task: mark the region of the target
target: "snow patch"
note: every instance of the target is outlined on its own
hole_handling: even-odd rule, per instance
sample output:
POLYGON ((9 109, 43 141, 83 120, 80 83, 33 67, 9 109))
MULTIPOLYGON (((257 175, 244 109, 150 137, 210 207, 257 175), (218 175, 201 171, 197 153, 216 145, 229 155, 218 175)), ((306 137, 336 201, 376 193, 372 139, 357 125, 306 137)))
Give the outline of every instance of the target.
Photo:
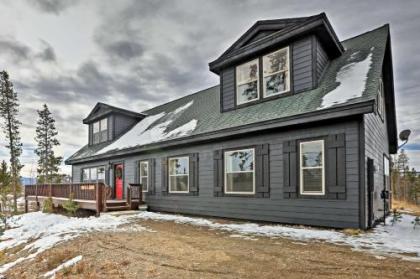
POLYGON ((198 120, 194 119, 183 125, 170 131, 167 131, 168 127, 188 108, 193 105, 193 101, 191 101, 186 104, 176 109, 175 111, 167 113, 163 112, 155 115, 148 116, 142 120, 129 131, 113 143, 98 151, 96 154, 102 154, 112 150, 116 150, 139 146, 161 141, 190 135, 194 131, 197 126, 198 120), (160 120, 164 121, 153 126, 151 126, 160 120))
POLYGON ((359 52, 354 53, 350 56, 348 60, 349 64, 342 66, 336 76, 336 82, 340 84, 333 90, 326 94, 322 99, 322 103, 318 109, 323 109, 328 108, 335 105, 344 103, 351 99, 361 97, 365 90, 367 77, 372 64, 372 54, 375 47, 371 47, 369 55, 363 60, 358 62, 351 62, 358 56, 359 52))
MULTIPOLYGON (((0 274, 5 272, 10 268, 24 261, 33 259, 40 253, 53 247, 58 244, 75 238, 85 233, 97 231, 118 231, 120 225, 131 223, 130 216, 124 216, 118 217, 104 214, 99 217, 81 218, 68 217, 54 214, 47 214, 40 212, 33 212, 12 217, 9 222, 11 229, 6 230, 0 238, 0 251, 13 248, 21 245, 25 245, 20 252, 27 252, 26 257, 21 257, 14 261, 0 266, 0 274)), ((139 226, 135 229, 139 232, 139 226)))
POLYGON ((44 277, 49 278, 54 278, 56 273, 61 270, 72 266, 81 260, 82 260, 82 256, 80 255, 79 255, 63 263, 54 269, 44 274, 44 277))
POLYGON ((205 227, 232 232, 233 237, 238 237, 237 234, 248 235, 253 235, 271 237, 285 237, 300 241, 323 241, 339 245, 348 245, 352 247, 356 250, 368 251, 376 255, 390 255, 399 257, 406 260, 420 261, 420 235, 419 230, 414 230, 411 222, 414 217, 409 215, 402 215, 401 222, 393 226, 378 226, 370 232, 363 233, 358 236, 353 236, 347 235, 339 231, 311 228, 299 228, 280 225, 260 225, 255 223, 221 224, 202 218, 187 217, 178 215, 163 214, 150 212, 142 212, 137 215, 142 219, 146 219, 166 221, 172 221, 178 223, 205 227))

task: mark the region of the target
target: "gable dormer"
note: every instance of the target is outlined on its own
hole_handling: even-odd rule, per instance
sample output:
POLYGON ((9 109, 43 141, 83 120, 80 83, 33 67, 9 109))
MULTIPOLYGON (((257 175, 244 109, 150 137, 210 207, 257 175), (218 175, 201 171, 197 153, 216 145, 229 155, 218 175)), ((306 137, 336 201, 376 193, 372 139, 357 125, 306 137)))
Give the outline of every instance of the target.
POLYGON ((315 16, 298 18, 258 21, 218 58, 209 64, 210 70, 220 76, 221 106, 221 111, 227 111, 260 102, 312 89, 317 87, 324 71, 331 60, 341 55, 344 50, 329 22, 327 16, 323 13, 315 16))
POLYGON ((93 145, 114 140, 144 118, 146 115, 123 109, 112 106, 102 103, 97 103, 91 112, 83 121, 83 123, 88 125, 88 139, 89 145, 93 145))

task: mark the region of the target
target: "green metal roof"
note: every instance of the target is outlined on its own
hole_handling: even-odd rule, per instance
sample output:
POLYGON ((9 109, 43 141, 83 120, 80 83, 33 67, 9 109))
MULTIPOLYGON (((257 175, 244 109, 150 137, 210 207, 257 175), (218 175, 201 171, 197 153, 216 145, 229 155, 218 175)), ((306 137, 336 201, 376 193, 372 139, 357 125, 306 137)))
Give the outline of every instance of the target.
MULTIPOLYGON (((378 87, 378 81, 381 75, 383 62, 389 31, 389 25, 378 28, 342 42, 345 52, 339 57, 330 62, 317 88, 285 97, 279 98, 234 110, 221 113, 220 108, 220 86, 215 86, 150 109, 143 112, 147 116, 143 121, 149 117, 161 113, 166 113, 166 116, 152 124, 150 128, 163 123, 171 117, 170 113, 192 101, 192 105, 168 123, 167 130, 171 131, 195 119, 197 120, 196 128, 187 135, 189 136, 198 135, 260 122, 271 120, 276 120, 280 121, 284 118, 326 109, 321 107, 323 97, 341 85, 337 80, 338 73, 351 63, 357 63, 369 58, 372 60, 366 79, 364 92, 358 97, 347 100, 333 107, 344 107, 353 104, 375 100, 378 87)), ((85 159, 95 155, 103 148, 113 142, 92 146, 85 146, 69 158, 66 162, 85 159)), ((111 150, 102 155, 112 155, 115 150, 111 150)))

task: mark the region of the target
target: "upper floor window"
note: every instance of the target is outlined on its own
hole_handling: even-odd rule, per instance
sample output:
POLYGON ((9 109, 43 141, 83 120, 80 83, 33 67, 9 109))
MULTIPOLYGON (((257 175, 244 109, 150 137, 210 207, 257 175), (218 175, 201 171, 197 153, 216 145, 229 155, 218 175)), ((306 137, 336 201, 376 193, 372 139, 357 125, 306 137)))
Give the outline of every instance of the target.
POLYGON ((230 194, 255 194, 255 166, 254 157, 255 149, 245 149, 243 150, 228 151, 224 153, 225 165, 225 193, 230 194))
POLYGON ((237 103, 238 105, 243 104, 259 99, 259 61, 260 60, 256 59, 236 67, 236 81, 237 103))
POLYGON ((300 195, 325 195, 325 184, 324 151, 324 140, 317 140, 313 141, 300 142, 300 195))
POLYGON ((101 167, 84 168, 82 171, 82 182, 97 182, 95 181, 100 180, 104 181, 105 179, 105 167, 103 166, 99 166, 101 167))
POLYGON ((144 192, 146 192, 148 191, 149 181, 149 174, 148 176, 149 170, 149 162, 147 161, 142 161, 140 162, 139 163, 139 173, 140 183, 142 184, 142 188, 144 192))
POLYGON ((378 97, 377 104, 378 114, 379 114, 381 118, 383 118, 385 111, 385 109, 384 88, 382 79, 380 79, 378 91, 378 97))
POLYGON ((93 123, 93 142, 94 144, 107 141, 108 139, 108 135, 107 118, 106 118, 104 119, 103 119, 93 123))
POLYGON ((169 159, 169 193, 189 193, 189 157, 174 157, 169 159))
POLYGON ((264 97, 268 97, 279 94, 289 91, 290 84, 289 65, 289 47, 284 48, 264 56, 263 57, 263 85, 264 97))

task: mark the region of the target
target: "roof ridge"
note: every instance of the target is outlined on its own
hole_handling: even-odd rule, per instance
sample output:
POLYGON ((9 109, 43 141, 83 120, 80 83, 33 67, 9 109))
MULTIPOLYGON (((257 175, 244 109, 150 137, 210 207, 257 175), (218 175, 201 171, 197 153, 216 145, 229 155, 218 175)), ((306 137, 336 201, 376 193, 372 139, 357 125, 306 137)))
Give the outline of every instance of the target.
POLYGON ((209 87, 195 92, 187 95, 185 95, 181 97, 167 102, 153 107, 149 109, 145 110, 140 113, 142 113, 147 115, 147 112, 157 108, 162 107, 167 105, 181 100, 192 96, 198 94, 202 93, 205 91, 209 90, 213 88, 221 86, 219 85, 221 84, 217 84, 209 87))
POLYGON ((366 34, 374 32, 379 30, 383 28, 388 28, 388 30, 390 25, 391 24, 388 23, 384 24, 371 30, 367 31, 349 38, 342 40, 341 43, 343 43, 356 38, 366 35, 366 34))

